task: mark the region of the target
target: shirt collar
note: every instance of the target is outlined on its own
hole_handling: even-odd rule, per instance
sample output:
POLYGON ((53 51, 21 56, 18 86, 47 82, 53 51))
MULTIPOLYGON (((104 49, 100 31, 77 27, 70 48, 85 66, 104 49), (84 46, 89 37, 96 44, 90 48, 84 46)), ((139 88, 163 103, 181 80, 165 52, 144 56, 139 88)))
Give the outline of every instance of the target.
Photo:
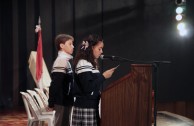
POLYGON ((73 56, 63 51, 58 51, 58 56, 61 57, 67 58, 68 60, 73 59, 73 56))

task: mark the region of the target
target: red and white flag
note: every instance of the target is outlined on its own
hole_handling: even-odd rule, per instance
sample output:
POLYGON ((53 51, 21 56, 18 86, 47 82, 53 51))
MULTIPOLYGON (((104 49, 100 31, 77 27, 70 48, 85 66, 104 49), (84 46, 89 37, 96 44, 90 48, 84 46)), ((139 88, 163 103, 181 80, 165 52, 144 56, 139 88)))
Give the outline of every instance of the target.
POLYGON ((38 33, 38 43, 37 48, 36 63, 36 77, 37 83, 40 89, 41 87, 42 89, 42 83, 40 81, 42 77, 43 69, 43 58, 42 43, 42 35, 40 23, 40 17, 39 20, 39 25, 36 25, 36 27, 35 32, 38 33))

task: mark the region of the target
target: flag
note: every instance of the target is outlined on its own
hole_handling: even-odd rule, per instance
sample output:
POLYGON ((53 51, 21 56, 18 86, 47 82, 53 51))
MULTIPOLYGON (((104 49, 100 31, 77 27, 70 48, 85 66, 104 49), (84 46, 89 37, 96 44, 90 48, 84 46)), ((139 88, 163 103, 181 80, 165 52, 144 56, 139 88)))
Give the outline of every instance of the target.
MULTIPOLYGON (((36 63, 36 76, 37 84, 40 84, 39 82, 40 82, 42 76, 43 70, 43 58, 42 43, 42 35, 40 23, 40 17, 39 19, 39 25, 37 25, 35 30, 38 34, 38 43, 37 48, 36 63)), ((39 87, 43 87, 40 85, 39 85, 39 87)))

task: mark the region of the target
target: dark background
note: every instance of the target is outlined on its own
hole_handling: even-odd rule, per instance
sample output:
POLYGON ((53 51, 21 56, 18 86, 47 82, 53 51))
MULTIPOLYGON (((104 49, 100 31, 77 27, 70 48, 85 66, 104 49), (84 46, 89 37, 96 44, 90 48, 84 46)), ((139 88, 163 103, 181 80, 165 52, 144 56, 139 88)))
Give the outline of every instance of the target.
MULTIPOLYGON (((103 36, 105 45, 104 50, 104 55, 111 55, 120 56, 131 60, 140 61, 171 61, 171 64, 160 64, 158 70, 158 101, 194 101, 194 82, 193 78, 194 50, 193 19, 192 15, 193 11, 192 7, 194 4, 193 0, 187 0, 187 8, 185 14, 185 18, 188 22, 190 31, 188 36, 184 37, 179 36, 176 29, 175 11, 176 5, 174 0, 56 0, 1 0, 0 3, 0 108, 22 105, 21 97, 18 91, 24 91, 27 89, 32 89, 35 87, 35 83, 30 73, 28 66, 28 59, 31 51, 35 51, 37 46, 37 36, 34 31, 38 21, 38 17, 40 16, 41 20, 43 43, 43 53, 45 61, 49 71, 51 70, 52 65, 57 53, 54 46, 54 39, 57 34, 62 33, 73 35, 75 38, 75 45, 77 48, 77 45, 83 37, 91 33, 96 33, 103 36)), ((120 66, 116 71, 111 79, 107 80, 105 84, 109 84, 130 72, 130 62, 118 63, 120 62, 104 60, 100 62, 102 66, 102 71, 120 64, 120 66)))

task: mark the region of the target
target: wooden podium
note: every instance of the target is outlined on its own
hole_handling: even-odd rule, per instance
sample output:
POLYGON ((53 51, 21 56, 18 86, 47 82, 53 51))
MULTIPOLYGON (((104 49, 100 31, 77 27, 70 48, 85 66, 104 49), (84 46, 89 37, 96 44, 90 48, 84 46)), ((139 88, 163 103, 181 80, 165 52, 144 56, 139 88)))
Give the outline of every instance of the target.
POLYGON ((151 126, 152 118, 152 65, 150 64, 132 64, 131 67, 131 72, 127 75, 121 78, 112 84, 106 89, 102 92, 101 97, 101 126, 151 126))

